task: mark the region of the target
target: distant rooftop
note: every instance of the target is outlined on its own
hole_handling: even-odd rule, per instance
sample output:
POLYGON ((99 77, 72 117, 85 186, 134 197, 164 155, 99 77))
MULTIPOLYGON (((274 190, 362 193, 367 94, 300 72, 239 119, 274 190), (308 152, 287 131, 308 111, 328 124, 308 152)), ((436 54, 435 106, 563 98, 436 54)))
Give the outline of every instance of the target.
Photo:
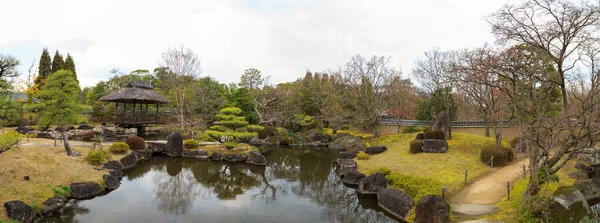
POLYGON ((130 103, 141 103, 162 104, 169 103, 170 101, 153 90, 153 86, 148 83, 137 81, 129 81, 125 87, 118 91, 109 94, 104 96, 99 99, 101 101, 117 102, 130 103))

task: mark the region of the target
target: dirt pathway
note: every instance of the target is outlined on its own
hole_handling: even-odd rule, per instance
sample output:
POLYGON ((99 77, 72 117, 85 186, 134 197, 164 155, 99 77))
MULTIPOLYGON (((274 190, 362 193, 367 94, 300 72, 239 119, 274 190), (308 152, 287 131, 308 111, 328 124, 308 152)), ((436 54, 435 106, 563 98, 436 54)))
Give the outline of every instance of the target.
POLYGON ((526 159, 514 163, 496 170, 492 173, 476 181, 469 185, 452 197, 451 202, 453 204, 466 204, 489 205, 493 205, 498 203, 507 196, 507 181, 509 180, 512 182, 523 177, 523 165, 528 166, 530 160, 526 159))

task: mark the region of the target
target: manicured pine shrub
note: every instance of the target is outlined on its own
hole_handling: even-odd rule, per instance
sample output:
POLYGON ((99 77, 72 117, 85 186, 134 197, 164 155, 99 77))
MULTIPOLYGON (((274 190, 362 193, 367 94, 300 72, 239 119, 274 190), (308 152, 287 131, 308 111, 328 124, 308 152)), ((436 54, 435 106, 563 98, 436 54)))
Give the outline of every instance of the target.
POLYGON ((422 151, 423 141, 421 140, 412 140, 410 144, 410 153, 414 154, 424 152, 422 151))
POLYGON ((433 131, 426 132, 424 135, 424 139, 436 139, 441 140, 445 139, 445 136, 443 131, 437 130, 431 130, 433 131))
POLYGON ((366 160, 370 159, 369 155, 363 151, 360 151, 357 155, 357 159, 360 160, 366 160))
POLYGON ((196 134, 194 138, 197 140, 205 142, 215 142, 218 140, 216 140, 210 136, 208 135, 204 132, 198 132, 200 133, 196 134))
POLYGON ((209 129, 212 130, 217 131, 224 132, 228 129, 224 126, 218 125, 212 125, 214 126, 210 126, 209 129))
POLYGON ((130 149, 129 145, 123 142, 116 142, 110 145, 112 146, 109 147, 109 151, 114 154, 122 154, 127 153, 131 150, 130 149))
POLYGON ((514 159, 514 152, 509 148, 504 147, 500 146, 490 146, 482 149, 480 153, 480 160, 488 165, 492 165, 490 161, 493 155, 493 166, 495 167, 499 166, 503 166, 513 161, 514 159))
POLYGON ((198 141, 197 141, 193 139, 188 139, 190 140, 185 140, 183 143, 183 147, 186 149, 195 149, 199 147, 199 145, 198 141))
POLYGON ((132 150, 140 150, 145 149, 145 141, 143 138, 136 136, 130 136, 126 139, 125 143, 130 146, 128 147, 132 150))
POLYGON ((265 127, 258 125, 249 125, 245 127, 249 130, 247 131, 253 132, 257 132, 264 129, 265 127))

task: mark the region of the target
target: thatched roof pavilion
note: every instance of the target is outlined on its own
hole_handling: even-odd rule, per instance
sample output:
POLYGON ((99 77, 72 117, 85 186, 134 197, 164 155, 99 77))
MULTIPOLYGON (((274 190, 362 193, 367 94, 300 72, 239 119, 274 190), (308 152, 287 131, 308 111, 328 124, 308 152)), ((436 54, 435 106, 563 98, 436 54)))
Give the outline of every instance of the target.
POLYGON ((147 83, 136 81, 130 81, 124 88, 116 92, 111 93, 100 98, 99 101, 116 102, 116 111, 115 124, 127 127, 137 127, 149 124, 154 124, 158 123, 158 109, 160 104, 170 103, 170 101, 153 90, 153 86, 147 83), (151 112, 148 105, 155 105, 155 112, 151 112))

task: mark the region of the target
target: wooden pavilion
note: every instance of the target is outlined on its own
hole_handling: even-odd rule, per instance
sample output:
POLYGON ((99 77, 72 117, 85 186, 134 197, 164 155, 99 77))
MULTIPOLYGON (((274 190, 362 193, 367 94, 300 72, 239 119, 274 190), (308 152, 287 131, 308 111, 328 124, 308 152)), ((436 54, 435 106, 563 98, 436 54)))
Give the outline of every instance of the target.
POLYGON ((153 90, 153 86, 147 83, 136 81, 130 81, 124 88, 116 92, 111 93, 100 98, 99 101, 116 102, 115 120, 114 123, 118 126, 129 128, 138 128, 138 134, 144 134, 144 127, 149 124, 157 124, 159 121, 158 109, 160 104, 170 103, 168 99, 160 95, 153 90))

